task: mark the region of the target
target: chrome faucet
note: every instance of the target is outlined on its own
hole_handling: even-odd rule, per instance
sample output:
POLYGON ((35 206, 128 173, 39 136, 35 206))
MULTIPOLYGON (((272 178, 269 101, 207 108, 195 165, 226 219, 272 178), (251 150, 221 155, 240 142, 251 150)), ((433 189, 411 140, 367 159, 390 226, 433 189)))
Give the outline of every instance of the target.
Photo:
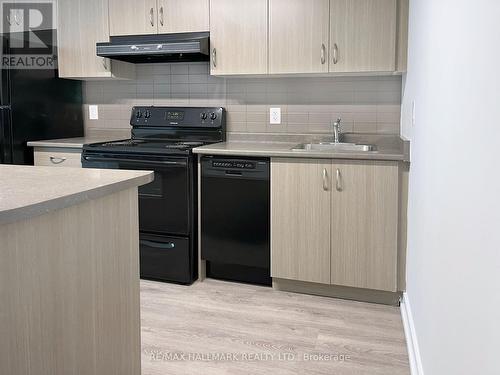
POLYGON ((340 143, 341 131, 341 118, 338 118, 333 124, 333 131, 334 143, 340 143))

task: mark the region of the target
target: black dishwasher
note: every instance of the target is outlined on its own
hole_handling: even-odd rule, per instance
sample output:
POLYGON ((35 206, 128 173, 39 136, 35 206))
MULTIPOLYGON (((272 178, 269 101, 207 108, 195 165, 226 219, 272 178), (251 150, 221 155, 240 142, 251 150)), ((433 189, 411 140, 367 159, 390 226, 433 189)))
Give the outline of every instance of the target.
POLYGON ((245 282, 266 285, 271 285, 270 266, 270 175, 269 160, 262 158, 244 158, 205 156, 201 158, 202 173, 201 200, 201 256, 206 262, 207 276, 213 278, 245 282))

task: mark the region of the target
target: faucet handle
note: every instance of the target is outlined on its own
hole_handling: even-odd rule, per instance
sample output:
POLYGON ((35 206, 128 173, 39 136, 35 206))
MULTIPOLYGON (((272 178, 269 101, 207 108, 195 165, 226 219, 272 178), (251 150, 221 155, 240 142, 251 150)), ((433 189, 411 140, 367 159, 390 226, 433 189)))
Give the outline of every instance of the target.
POLYGON ((341 118, 337 118, 337 119, 333 124, 334 128, 337 128, 338 131, 342 130, 341 129, 341 124, 342 120, 341 118))

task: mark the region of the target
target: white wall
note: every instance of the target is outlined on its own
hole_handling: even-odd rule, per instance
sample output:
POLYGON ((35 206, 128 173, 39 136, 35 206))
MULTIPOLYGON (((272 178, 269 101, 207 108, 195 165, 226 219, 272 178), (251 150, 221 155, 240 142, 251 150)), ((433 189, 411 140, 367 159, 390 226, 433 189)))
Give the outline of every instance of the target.
POLYGON ((500 0, 411 0, 409 68, 403 92, 402 134, 412 140, 412 160, 410 177, 407 285, 425 375, 500 374, 500 16, 500 0), (416 125, 411 127, 411 101, 416 103, 416 125))

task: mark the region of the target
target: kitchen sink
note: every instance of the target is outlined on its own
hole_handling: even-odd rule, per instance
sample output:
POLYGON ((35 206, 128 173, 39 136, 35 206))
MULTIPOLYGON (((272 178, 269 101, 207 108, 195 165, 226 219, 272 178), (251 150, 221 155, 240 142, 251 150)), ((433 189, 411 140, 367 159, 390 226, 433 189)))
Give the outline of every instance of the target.
POLYGON ((344 143, 327 143, 322 142, 318 143, 307 143, 299 144, 291 148, 294 151, 315 151, 350 152, 363 152, 374 151, 376 150, 376 146, 368 144, 344 143))

